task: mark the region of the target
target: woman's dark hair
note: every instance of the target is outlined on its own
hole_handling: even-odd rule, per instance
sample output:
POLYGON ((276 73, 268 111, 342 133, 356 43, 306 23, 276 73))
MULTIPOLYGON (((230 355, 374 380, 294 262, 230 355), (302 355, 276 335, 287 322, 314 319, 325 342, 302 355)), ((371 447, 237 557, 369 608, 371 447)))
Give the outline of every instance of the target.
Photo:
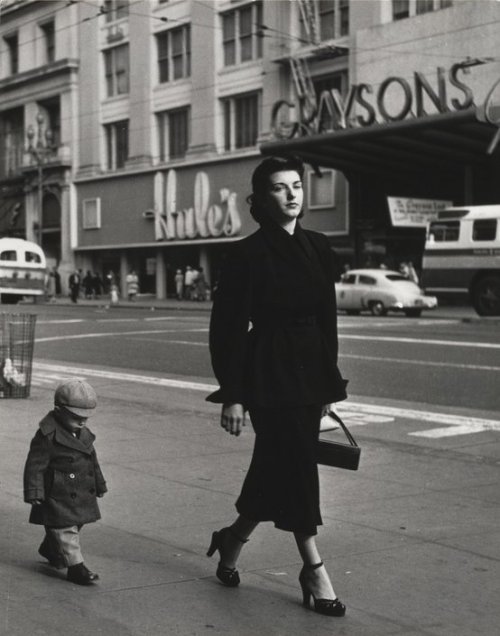
MULTIPOLYGON (((296 157, 276 157, 272 156, 265 159, 257 166, 252 175, 252 194, 247 197, 247 201, 250 205, 250 213, 254 220, 259 224, 267 218, 266 212, 263 208, 262 202, 265 195, 269 192, 270 176, 277 172, 291 170, 297 172, 302 180, 304 173, 304 165, 301 160, 296 157)), ((302 210, 298 218, 303 216, 302 210)))

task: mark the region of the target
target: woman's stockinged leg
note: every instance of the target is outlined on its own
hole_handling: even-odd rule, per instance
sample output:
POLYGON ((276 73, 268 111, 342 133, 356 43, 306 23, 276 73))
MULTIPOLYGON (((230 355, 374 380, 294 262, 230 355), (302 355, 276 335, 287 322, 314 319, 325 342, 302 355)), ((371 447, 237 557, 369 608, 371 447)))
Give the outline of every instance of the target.
POLYGON ((234 568, 238 559, 243 546, 248 540, 250 536, 258 524, 258 522, 249 520, 239 515, 235 521, 228 529, 229 531, 224 534, 224 543, 221 558, 221 562, 225 567, 234 568))
POLYGON ((335 599, 336 597, 330 578, 324 565, 315 569, 311 569, 307 566, 314 566, 322 562, 316 543, 315 538, 316 537, 295 532, 294 535, 300 555, 305 567, 303 571, 307 579, 308 587, 317 599, 335 599))

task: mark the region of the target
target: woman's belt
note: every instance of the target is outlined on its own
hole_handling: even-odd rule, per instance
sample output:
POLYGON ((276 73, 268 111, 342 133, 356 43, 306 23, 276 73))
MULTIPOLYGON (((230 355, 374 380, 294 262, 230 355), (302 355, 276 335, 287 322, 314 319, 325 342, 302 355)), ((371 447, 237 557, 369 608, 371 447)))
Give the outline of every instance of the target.
POLYGON ((303 326, 311 326, 317 324, 317 319, 315 315, 292 316, 288 315, 284 315, 280 316, 269 316, 256 318, 251 320, 253 327, 259 329, 270 327, 303 326))

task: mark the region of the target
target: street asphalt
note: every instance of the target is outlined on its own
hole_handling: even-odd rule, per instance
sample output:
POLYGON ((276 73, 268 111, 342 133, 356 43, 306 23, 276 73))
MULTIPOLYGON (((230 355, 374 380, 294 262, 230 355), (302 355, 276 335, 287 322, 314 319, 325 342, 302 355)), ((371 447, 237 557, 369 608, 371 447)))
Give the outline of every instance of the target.
MULTIPOLYGON (((203 392, 146 385, 118 379, 102 379, 95 384, 100 400, 98 412, 89 425, 97 437, 96 446, 110 492, 101 500, 102 520, 81 530, 85 563, 102 577, 98 585, 82 587, 66 582, 64 572, 52 570, 37 553, 42 528, 28 524, 29 507, 22 502, 22 471, 30 440, 40 419, 51 406, 51 386, 34 386, 28 399, 0 399, 0 635, 5 636, 75 636, 97 634, 108 636, 196 636, 221 633, 236 636, 324 634, 350 636, 497 636, 500 623, 500 440, 496 431, 437 441, 405 438, 397 433, 383 439, 359 429, 355 432, 363 451, 359 472, 321 467, 323 525, 317 541, 337 592, 348 608, 345 618, 328 618, 302 608, 298 580, 300 561, 291 536, 262 523, 243 550, 239 565, 242 582, 238 589, 224 588, 214 576, 218 558, 205 557, 211 533, 234 518, 234 504, 249 461, 254 436, 249 426, 238 439, 226 434, 219 428, 217 407, 205 402, 203 392)), ((167 302, 150 306, 195 309, 194 303, 167 302)), ((453 308, 464 319, 475 319, 472 310, 453 308)), ((196 303, 200 309, 209 309, 209 303, 196 303)))
MULTIPOLYGON (((67 297, 61 296, 49 303, 43 302, 43 304, 49 304, 71 306, 75 308, 92 306, 114 310, 126 308, 149 309, 153 311, 157 310, 184 311, 198 311, 211 312, 212 301, 199 301, 179 300, 172 298, 161 300, 157 300, 155 296, 147 294, 139 294, 134 302, 119 298, 118 304, 112 305, 106 296, 99 299, 90 299, 80 298, 76 304, 67 297)), ((500 317, 480 317, 470 305, 444 301, 440 301, 439 306, 435 309, 422 312, 421 318, 433 318, 456 319, 468 321, 491 321, 500 322, 500 317)), ((32 311, 37 305, 30 301, 16 305, 5 306, 10 311, 32 311)), ((402 315, 390 311, 389 316, 402 315)), ((345 315, 341 311, 339 315, 345 315)))

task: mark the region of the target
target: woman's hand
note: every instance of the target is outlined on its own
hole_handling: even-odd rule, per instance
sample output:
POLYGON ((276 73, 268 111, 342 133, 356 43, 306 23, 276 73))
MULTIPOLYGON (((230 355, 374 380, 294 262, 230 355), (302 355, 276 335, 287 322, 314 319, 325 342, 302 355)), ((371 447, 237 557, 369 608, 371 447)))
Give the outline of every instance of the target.
POLYGON ((229 404, 224 404, 222 408, 221 419, 221 426, 232 435, 239 436, 241 432, 242 428, 246 424, 245 419, 245 412, 242 404, 236 403, 229 404))

